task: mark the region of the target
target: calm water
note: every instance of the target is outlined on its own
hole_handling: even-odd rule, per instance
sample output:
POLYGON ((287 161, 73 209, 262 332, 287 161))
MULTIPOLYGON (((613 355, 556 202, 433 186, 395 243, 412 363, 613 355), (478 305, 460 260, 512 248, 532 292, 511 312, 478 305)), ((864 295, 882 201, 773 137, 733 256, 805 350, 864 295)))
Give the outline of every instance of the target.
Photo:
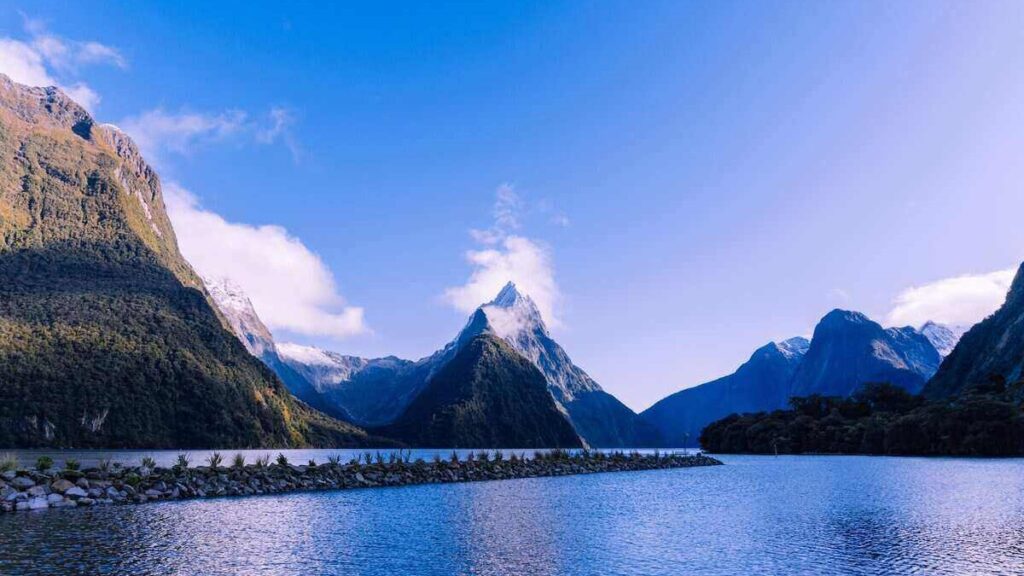
POLYGON ((85 509, 53 510, 0 516, 0 574, 244 574, 295 575, 360 574, 745 574, 749 573, 816 574, 1024 574, 1024 460, 905 459, 854 457, 726 457, 722 467, 449 485, 440 485, 85 509))

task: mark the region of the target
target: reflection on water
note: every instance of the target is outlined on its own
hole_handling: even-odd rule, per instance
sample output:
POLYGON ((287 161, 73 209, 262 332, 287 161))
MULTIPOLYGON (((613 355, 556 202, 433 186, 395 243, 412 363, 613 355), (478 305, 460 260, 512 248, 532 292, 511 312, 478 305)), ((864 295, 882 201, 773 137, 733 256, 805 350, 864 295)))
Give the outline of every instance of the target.
POLYGON ((1024 460, 899 459, 848 457, 726 457, 727 466, 719 467, 451 485, 436 485, 84 509, 56 510, 0 516, 0 574, 230 574, 302 575, 354 574, 735 574, 758 573, 845 574, 1024 574, 1024 460))

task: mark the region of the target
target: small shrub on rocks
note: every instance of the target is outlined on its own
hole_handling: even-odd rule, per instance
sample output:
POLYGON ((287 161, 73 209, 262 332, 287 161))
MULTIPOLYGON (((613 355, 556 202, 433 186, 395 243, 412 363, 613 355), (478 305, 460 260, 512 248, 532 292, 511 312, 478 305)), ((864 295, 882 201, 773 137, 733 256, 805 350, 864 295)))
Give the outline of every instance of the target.
POLYGON ((269 466, 270 460, 270 454, 264 454, 256 458, 255 462, 256 468, 265 468, 269 466))
POLYGON ((151 470, 155 469, 156 465, 155 460, 151 457, 146 457, 142 458, 141 463, 142 467, 151 470))
POLYGON ((232 464, 235 469, 241 469, 245 467, 245 456, 240 453, 236 453, 233 458, 232 464))
POLYGON ((64 469, 70 471, 78 471, 80 468, 80 463, 77 459, 71 458, 67 458, 64 462, 64 469))
POLYGON ((190 458, 188 454, 178 454, 176 462, 176 467, 177 467, 183 470, 188 468, 190 464, 190 458))
POLYGON ((278 465, 283 467, 288 465, 288 460, 286 456, 282 453, 278 453, 280 454, 277 457, 276 462, 278 465))
POLYGON ((41 472, 45 472, 53 467, 53 461, 51 457, 46 456, 42 456, 37 458, 36 465, 36 469, 41 472))
POLYGON ((214 452, 208 459, 208 463, 210 467, 215 470, 220 467, 223 460, 222 455, 218 452, 214 452))

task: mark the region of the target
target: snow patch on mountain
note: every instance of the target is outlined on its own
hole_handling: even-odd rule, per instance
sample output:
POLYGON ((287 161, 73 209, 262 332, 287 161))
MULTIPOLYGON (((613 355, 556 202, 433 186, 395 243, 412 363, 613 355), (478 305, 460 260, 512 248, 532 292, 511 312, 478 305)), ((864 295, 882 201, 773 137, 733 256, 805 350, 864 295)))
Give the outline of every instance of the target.
POLYGON ((277 347, 279 354, 283 359, 307 365, 320 366, 337 366, 338 364, 327 352, 319 348, 292 343, 279 343, 277 347))
POLYGON ((227 321, 233 332, 242 342, 250 353, 255 356, 261 358, 267 353, 275 351, 275 346, 272 335, 259 318, 251 302, 240 285, 227 278, 215 278, 203 276, 202 280, 215 305, 227 321))
POLYGON ((940 354, 944 358, 950 354, 964 334, 969 330, 969 327, 954 325, 945 325, 929 321, 922 325, 919 330, 932 344, 940 354))

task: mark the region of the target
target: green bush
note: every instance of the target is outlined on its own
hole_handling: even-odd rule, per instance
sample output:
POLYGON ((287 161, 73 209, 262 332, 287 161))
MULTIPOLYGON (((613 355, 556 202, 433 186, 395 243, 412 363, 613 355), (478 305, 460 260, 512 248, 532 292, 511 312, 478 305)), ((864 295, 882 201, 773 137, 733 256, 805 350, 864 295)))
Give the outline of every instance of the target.
POLYGON ((51 457, 46 456, 42 456, 36 459, 36 469, 41 472, 45 472, 52 468, 54 463, 51 457))

